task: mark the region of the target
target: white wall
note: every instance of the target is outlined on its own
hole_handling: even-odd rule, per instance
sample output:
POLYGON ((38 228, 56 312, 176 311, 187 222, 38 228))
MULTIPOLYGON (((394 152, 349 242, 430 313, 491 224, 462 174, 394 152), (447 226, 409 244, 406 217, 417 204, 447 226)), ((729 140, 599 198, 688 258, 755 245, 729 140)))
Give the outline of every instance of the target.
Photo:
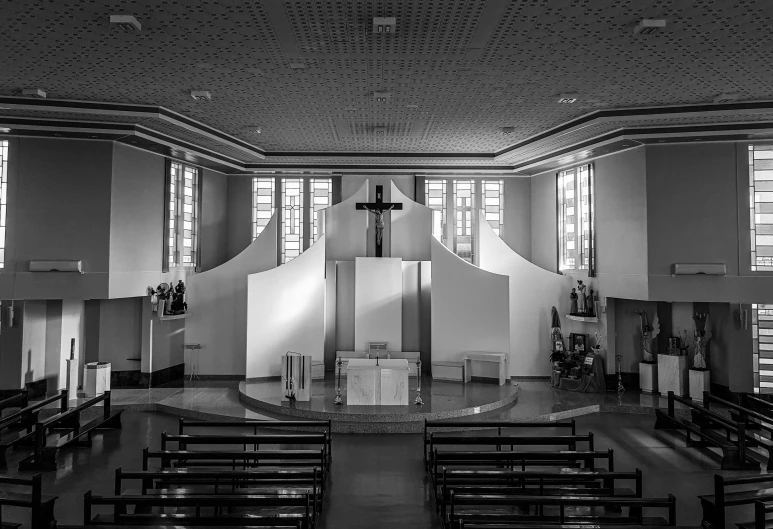
POLYGON ((564 315, 569 313, 570 302, 568 295, 573 285, 572 278, 547 271, 531 263, 514 251, 499 237, 493 231, 481 213, 480 226, 480 267, 489 272, 509 276, 510 336, 510 376, 545 376, 550 374, 551 368, 548 356, 552 346, 550 338, 551 318, 551 308, 556 306, 564 324, 564 315))
POLYGON ((431 260, 430 240, 432 236, 432 209, 417 203, 401 192, 394 182, 390 182, 392 199, 393 202, 399 202, 403 204, 403 209, 391 211, 391 251, 388 255, 392 257, 398 257, 408 261, 431 260))
POLYGON ((416 352, 421 350, 422 319, 421 318, 421 280, 420 275, 421 261, 402 261, 402 351, 416 352))
POLYGON ((355 351, 368 351, 368 342, 387 342, 388 351, 402 351, 402 261, 398 258, 372 258, 358 257, 355 262, 355 351))
POLYGON ((510 354, 510 335, 509 278, 483 270, 459 258, 433 237, 431 241, 432 247, 431 339, 432 361, 444 360, 460 361, 465 351, 480 351, 510 354))
MULTIPOLYGON (((247 298, 247 279, 249 275, 276 268, 277 234, 275 214, 257 239, 236 257, 216 268, 189 277, 186 294, 189 313, 185 321, 185 343, 201 343, 202 350, 197 353, 198 373, 205 375, 244 375, 246 364, 245 353, 247 349, 247 298)), ((191 361, 186 363, 186 370, 190 371, 191 361)))
POLYGON ((21 366, 22 384, 40 380, 45 378, 45 359, 47 302, 43 300, 32 301, 28 300, 24 302, 22 332, 22 353, 21 366))
POLYGON ((79 376, 82 377, 82 373, 83 363, 81 362, 83 347, 84 313, 85 311, 84 300, 62 300, 60 347, 60 357, 59 388, 66 388, 67 368, 66 360, 70 358, 71 339, 75 339, 74 355, 79 364, 79 376))
POLYGON ((336 351, 353 351, 355 347, 354 320, 355 294, 355 265, 354 261, 342 261, 336 263, 336 351))
POLYGON ((280 356, 289 351, 310 355, 314 360, 323 361, 324 354, 325 280, 325 235, 298 257, 280 267, 248 276, 246 378, 277 376, 281 374, 280 356))
POLYGON ((132 358, 140 358, 142 347, 142 322, 142 303, 149 303, 146 298, 119 298, 121 299, 99 300, 98 335, 99 361, 110 362, 112 371, 132 371, 141 369, 140 362, 128 360, 132 358))
POLYGON ((347 199, 336 205, 324 209, 325 236, 326 245, 325 252, 327 260, 340 261, 352 261, 357 257, 365 256, 367 251, 367 229, 371 214, 363 210, 359 211, 355 210, 355 203, 368 201, 368 183, 366 180, 356 192, 347 199))

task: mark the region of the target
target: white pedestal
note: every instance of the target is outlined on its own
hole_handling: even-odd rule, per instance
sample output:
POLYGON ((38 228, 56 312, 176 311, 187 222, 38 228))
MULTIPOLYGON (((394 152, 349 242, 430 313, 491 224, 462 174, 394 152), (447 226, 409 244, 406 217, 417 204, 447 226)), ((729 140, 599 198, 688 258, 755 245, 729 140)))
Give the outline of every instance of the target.
POLYGON ((351 359, 347 371, 347 390, 346 405, 408 405, 408 369, 407 360, 396 360, 380 359, 378 367, 375 359, 351 359))
POLYGON ((106 391, 110 391, 111 364, 107 362, 93 362, 85 364, 85 378, 83 387, 85 396, 91 398, 101 395, 106 391))
POLYGON ((686 396, 688 387, 687 355, 679 356, 664 355, 660 354, 658 357, 658 390, 663 395, 670 391, 679 396, 686 396))
POLYGON ((652 363, 643 363, 639 363, 639 372, 640 390, 645 393, 652 393, 657 392, 658 384, 658 364, 652 363))
POLYGON ((69 359, 65 361, 67 365, 66 378, 66 383, 65 387, 68 392, 68 401, 75 401, 78 397, 78 380, 79 376, 78 369, 78 359, 69 360, 69 359))
POLYGON ((282 355, 280 358, 281 370, 281 382, 280 386, 282 393, 282 401, 289 401, 289 396, 292 387, 296 401, 306 402, 310 401, 311 393, 312 367, 312 357, 299 355, 282 355))
POLYGON ((693 401, 703 402, 703 391, 710 391, 710 371, 706 370, 691 370, 689 372, 689 395, 693 401))
POLYGON ((470 382, 473 376, 479 376, 498 379, 499 385, 504 385, 507 377, 505 363, 507 359, 506 355, 502 353, 476 352, 468 352, 463 355, 464 361, 464 369, 465 383, 470 382))

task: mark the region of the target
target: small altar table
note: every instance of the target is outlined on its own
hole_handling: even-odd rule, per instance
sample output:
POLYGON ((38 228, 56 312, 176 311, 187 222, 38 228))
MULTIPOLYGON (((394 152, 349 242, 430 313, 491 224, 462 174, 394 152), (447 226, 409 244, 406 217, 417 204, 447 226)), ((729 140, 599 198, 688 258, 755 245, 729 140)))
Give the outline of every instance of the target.
POLYGON ((407 359, 379 359, 376 366, 377 359, 350 359, 347 368, 347 405, 408 405, 408 378, 409 368, 407 359))
POLYGON ((688 380, 687 355, 678 356, 658 354, 658 390, 663 396, 669 391, 673 391, 675 395, 682 396, 687 396, 688 380))
POLYGON ((468 352, 463 355, 464 361, 464 369, 465 383, 470 382, 473 376, 480 376, 488 378, 498 378, 495 376, 491 376, 485 368, 487 364, 495 363, 498 364, 498 375, 499 385, 504 385, 507 377, 505 363, 507 359, 507 355, 503 353, 477 352, 468 352))

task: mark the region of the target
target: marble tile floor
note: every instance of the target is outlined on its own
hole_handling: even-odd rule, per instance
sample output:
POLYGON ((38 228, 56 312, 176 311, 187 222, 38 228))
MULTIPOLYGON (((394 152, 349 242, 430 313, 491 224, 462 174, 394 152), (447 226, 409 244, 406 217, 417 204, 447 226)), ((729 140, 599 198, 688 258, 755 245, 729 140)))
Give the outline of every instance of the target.
MULTIPOLYGON (((422 463, 422 439, 420 434, 378 435, 334 435, 333 444, 333 462, 329 488, 319 529, 380 528, 423 529, 441 527, 431 504, 422 463)), ((594 432, 598 449, 614 448, 616 470, 643 469, 645 496, 660 497, 672 492, 678 499, 678 525, 697 526, 701 520, 700 504, 697 495, 711 492, 714 473, 727 476, 750 475, 755 472, 718 472, 717 454, 709 450, 686 448, 682 439, 669 432, 653 430, 654 418, 643 414, 611 413, 592 413, 577 418, 578 433, 594 432)), ((54 472, 44 473, 44 492, 58 495, 56 516, 60 524, 82 524, 83 494, 90 489, 96 494, 112 494, 114 469, 120 466, 129 471, 141 468, 141 451, 144 446, 158 447, 161 432, 176 430, 177 417, 164 413, 128 411, 123 414, 123 430, 96 436, 92 447, 65 450, 59 457, 60 469, 54 472)), ((729 510, 728 527, 751 517, 751 508, 741 507, 729 510)), ((18 475, 16 463, 29 452, 21 447, 10 452, 9 474, 18 475)), ((4 521, 26 521, 29 512, 3 508, 4 521)), ((540 434, 556 434, 556 430, 540 430, 540 434)))

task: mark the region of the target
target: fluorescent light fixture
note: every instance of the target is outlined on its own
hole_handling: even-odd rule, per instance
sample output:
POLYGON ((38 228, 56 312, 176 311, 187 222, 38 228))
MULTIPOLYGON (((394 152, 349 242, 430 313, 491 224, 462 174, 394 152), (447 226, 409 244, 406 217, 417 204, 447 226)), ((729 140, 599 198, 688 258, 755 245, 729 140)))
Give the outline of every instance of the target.
POLYGON ((26 88, 22 90, 22 94, 26 96, 42 98, 46 98, 46 92, 39 88, 26 88))
POLYGON ((200 101, 203 100, 207 101, 212 99, 211 97, 211 93, 208 91, 191 91, 190 94, 192 98, 192 99, 200 101))
POLYGON ((121 29, 128 32, 141 32, 141 24, 134 16, 130 15, 110 15, 110 23, 115 24, 121 29))
POLYGON ((10 128, 4 127, 0 127, 0 133, 8 133, 12 130, 10 128))
POLYGON ((575 103, 578 99, 578 94, 569 93, 567 94, 562 94, 559 96, 558 103, 563 104, 570 104, 575 103))
POLYGON ((662 19, 643 19, 635 26, 633 31, 634 35, 648 35, 660 32, 666 27, 666 20, 662 19))

